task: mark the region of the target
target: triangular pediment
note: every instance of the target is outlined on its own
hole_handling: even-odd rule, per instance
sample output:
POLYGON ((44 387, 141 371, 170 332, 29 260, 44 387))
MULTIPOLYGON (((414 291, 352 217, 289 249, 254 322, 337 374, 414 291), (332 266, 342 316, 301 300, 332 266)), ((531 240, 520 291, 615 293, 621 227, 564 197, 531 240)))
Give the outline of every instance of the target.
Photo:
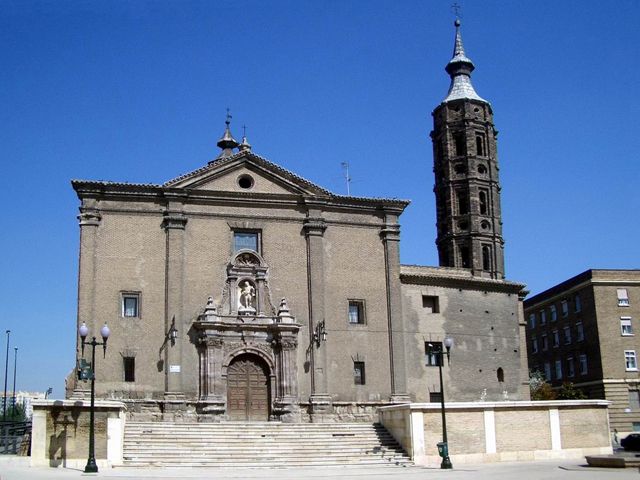
POLYGON ((239 152, 232 156, 216 159, 204 167, 164 183, 165 187, 215 191, 260 193, 271 194, 284 194, 331 195, 328 191, 259 156, 249 152, 239 152))

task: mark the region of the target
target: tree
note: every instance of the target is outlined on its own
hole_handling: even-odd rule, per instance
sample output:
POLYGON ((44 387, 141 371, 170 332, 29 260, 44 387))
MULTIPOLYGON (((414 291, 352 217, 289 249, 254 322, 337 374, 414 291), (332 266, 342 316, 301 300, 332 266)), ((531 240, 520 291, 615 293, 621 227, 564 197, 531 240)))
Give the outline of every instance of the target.
POLYGON ((581 400, 587 398, 583 391, 575 386, 572 382, 565 382, 562 386, 558 392, 557 398, 564 400, 581 400))
POLYGON ((543 373, 536 370, 529 373, 529 381, 531 400, 552 400, 556 399, 556 393, 551 386, 546 380, 543 373))

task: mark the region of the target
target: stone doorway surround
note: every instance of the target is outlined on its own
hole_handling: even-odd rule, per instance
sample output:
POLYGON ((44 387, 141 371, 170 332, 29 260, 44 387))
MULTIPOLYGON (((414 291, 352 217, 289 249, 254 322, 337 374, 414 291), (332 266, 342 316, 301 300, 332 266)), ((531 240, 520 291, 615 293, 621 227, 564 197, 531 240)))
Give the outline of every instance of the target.
POLYGON ((298 333, 301 326, 290 313, 286 300, 282 299, 277 309, 273 304, 270 297, 267 266, 258 253, 247 250, 240 250, 234 254, 227 267, 227 278, 220 306, 216 305, 210 296, 203 313, 192 325, 198 336, 199 368, 199 390, 198 413, 222 420, 230 419, 228 400, 229 369, 238 357, 252 357, 262 364, 268 379, 269 419, 290 422, 300 420, 297 378, 297 363, 298 333))

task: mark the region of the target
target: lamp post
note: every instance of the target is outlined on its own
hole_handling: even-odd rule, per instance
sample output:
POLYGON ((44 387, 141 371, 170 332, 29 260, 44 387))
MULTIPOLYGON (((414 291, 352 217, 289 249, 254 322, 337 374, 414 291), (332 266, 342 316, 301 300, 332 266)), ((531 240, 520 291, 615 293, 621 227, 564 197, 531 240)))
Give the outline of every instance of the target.
POLYGON ((84 348, 86 343, 92 347, 92 360, 90 366, 91 392, 90 415, 89 446, 89 454, 87 463, 84 472, 87 473, 98 473, 98 468, 95 459, 94 417, 95 389, 95 352, 96 346, 102 345, 105 358, 106 356, 107 341, 110 334, 110 330, 106 324, 100 330, 103 342, 97 342, 95 335, 90 342, 86 342, 86 338, 89 332, 85 322, 83 322, 78 331, 82 341, 82 355, 84 358, 84 348))
POLYGON ((8 366, 9 348, 10 334, 10 330, 6 330, 7 340, 6 354, 5 369, 4 386, 3 409, 3 422, 6 421, 7 399, 7 388, 8 366))
POLYGON ((448 451, 448 444, 446 424, 445 396, 442 372, 442 368, 444 361, 444 354, 446 353, 448 364, 450 360, 450 351, 453 344, 453 339, 447 335, 437 349, 430 343, 431 353, 436 356, 439 370, 440 392, 442 423, 442 427, 443 431, 442 435, 443 439, 441 447, 441 457, 442 455, 441 469, 451 469, 453 468, 448 451), (444 345, 446 352, 442 350, 444 345))
POLYGON ((16 375, 17 359, 18 347, 14 347, 14 362, 13 383, 12 408, 12 415, 15 421, 16 407, 16 375))

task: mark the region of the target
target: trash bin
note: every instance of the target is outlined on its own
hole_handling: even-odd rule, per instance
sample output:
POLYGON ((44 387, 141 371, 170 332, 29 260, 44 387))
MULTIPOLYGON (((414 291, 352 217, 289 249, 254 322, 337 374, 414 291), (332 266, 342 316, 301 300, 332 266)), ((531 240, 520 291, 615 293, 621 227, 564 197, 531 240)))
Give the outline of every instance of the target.
POLYGON ((445 442, 438 442, 437 445, 439 455, 443 458, 447 457, 448 455, 448 444, 445 442))

